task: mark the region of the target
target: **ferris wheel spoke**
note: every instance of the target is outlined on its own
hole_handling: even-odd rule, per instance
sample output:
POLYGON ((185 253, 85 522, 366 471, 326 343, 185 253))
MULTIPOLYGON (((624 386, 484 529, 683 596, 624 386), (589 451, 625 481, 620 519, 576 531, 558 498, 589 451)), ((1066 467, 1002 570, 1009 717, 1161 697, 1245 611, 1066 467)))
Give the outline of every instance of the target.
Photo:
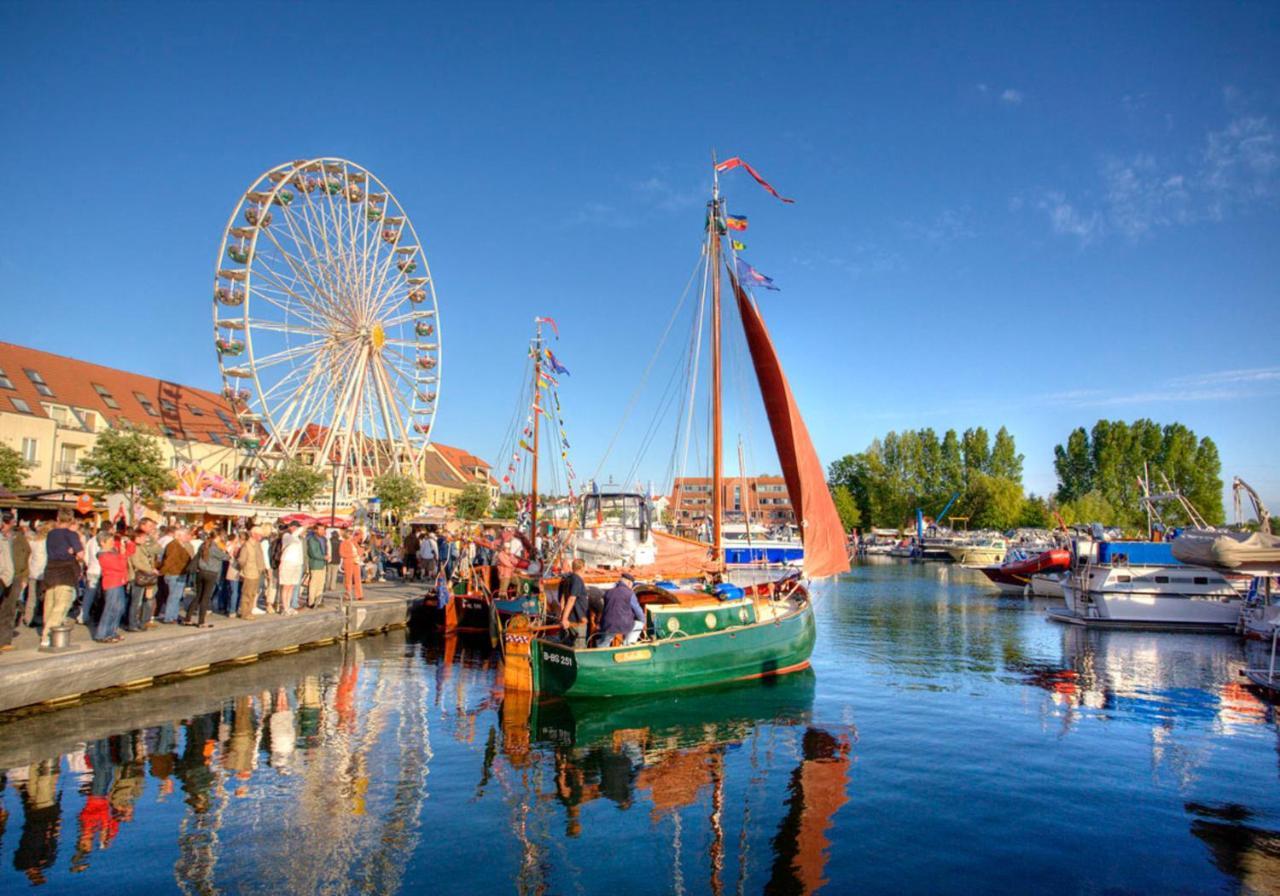
POLYGON ((321 329, 304 327, 272 320, 250 318, 245 323, 252 328, 265 331, 316 336, 328 336, 328 331, 321 329))
MULTIPOLYGON (((250 287, 249 293, 251 298, 257 298, 277 308, 286 315, 299 318, 313 327, 320 327, 322 322, 290 302, 287 295, 279 297, 270 294, 260 289, 259 285, 255 284, 250 287)), ((280 322, 281 326, 287 327, 287 317, 285 321, 280 322)))
MULTIPOLYGON (((305 283, 310 285, 312 291, 317 295, 323 295, 327 293, 315 279, 314 274, 302 260, 286 250, 272 232, 268 228, 267 232, 270 240, 293 273, 293 284, 295 288, 299 284, 305 283)), ((317 308, 320 304, 313 299, 309 301, 298 295, 299 300, 313 308, 317 308)), ((283 275, 272 268, 272 273, 277 281, 283 283, 283 275)))
POLYGON ((325 345, 328 341, 328 336, 311 342, 287 348, 255 359, 252 365, 259 371, 281 363, 309 355, 315 350, 325 345))

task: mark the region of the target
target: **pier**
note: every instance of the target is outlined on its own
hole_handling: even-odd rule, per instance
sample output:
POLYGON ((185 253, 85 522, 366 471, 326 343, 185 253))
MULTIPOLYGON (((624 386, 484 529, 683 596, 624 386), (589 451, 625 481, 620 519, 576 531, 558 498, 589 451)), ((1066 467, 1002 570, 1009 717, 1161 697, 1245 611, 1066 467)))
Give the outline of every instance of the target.
POLYGON ((127 634, 124 641, 113 644, 93 642, 84 626, 73 626, 71 648, 55 652, 38 650, 39 637, 33 629, 24 629, 13 650, 0 655, 0 713, 31 707, 69 705, 93 693, 138 690, 159 681, 201 675, 215 669, 247 664, 266 656, 279 655, 407 625, 413 604, 423 595, 421 583, 379 583, 365 586, 365 598, 343 606, 341 592, 327 592, 321 608, 300 611, 295 616, 267 615, 245 620, 212 615, 213 629, 164 624, 144 632, 127 634))

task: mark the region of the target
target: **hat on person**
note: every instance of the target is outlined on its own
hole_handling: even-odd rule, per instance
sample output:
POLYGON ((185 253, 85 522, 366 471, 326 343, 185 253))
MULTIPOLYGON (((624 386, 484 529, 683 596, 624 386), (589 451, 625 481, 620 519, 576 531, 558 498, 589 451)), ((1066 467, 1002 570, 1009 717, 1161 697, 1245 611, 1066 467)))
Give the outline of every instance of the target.
POLYGON ((633 572, 629 570, 625 570, 620 573, 620 578, 629 581, 633 583, 635 582, 635 576, 633 572))

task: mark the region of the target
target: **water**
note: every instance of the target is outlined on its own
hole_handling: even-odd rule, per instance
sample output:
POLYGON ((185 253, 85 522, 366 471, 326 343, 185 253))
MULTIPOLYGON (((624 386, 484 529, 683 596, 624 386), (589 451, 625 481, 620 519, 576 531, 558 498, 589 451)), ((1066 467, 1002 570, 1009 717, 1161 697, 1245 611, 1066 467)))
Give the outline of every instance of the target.
POLYGON ((69 709, 0 723, 4 821, 0 823, 0 892, 247 892, 684 893, 843 892, 1263 893, 1280 891, 1280 803, 1275 712, 1238 684, 1245 648, 1230 636, 1085 631, 1045 622, 1041 603, 998 595, 975 574, 951 565, 869 564, 820 596, 814 671, 775 682, 593 709, 529 708, 501 694, 494 659, 483 642, 421 644, 403 632, 306 652, 69 709))

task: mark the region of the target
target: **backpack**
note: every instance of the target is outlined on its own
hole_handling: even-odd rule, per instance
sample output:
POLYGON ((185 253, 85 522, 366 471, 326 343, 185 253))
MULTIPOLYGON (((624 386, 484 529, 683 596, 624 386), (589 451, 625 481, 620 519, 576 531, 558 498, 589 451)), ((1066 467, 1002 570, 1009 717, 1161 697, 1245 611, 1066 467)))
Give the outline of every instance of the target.
POLYGON ((269 558, 272 569, 279 569, 283 548, 283 537, 281 536, 274 539, 271 544, 269 551, 269 558))

